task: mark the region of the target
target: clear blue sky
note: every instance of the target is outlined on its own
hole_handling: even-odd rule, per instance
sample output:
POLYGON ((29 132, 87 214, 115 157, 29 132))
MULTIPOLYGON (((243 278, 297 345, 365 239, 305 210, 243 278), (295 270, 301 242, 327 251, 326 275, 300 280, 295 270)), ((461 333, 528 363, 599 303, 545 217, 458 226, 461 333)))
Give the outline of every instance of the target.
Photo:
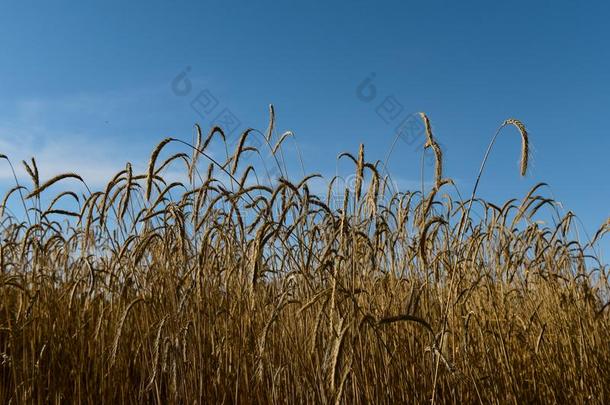
MULTIPOLYGON (((39 159, 44 178, 68 170, 81 171, 92 183, 120 169, 126 161, 145 162, 152 147, 166 135, 190 139, 194 121, 207 127, 214 116, 226 108, 240 121, 241 127, 266 128, 268 103, 276 105, 278 129, 295 131, 308 170, 332 174, 339 151, 357 151, 358 143, 365 142, 369 159, 383 159, 392 141, 396 122, 386 123, 375 110, 389 96, 402 105, 402 114, 426 111, 445 150, 446 175, 455 179, 465 195, 471 188, 486 147, 497 126, 508 117, 521 119, 530 131, 533 155, 530 173, 523 179, 518 176, 519 137, 514 130, 507 130, 497 143, 481 185, 481 195, 499 202, 523 195, 540 180, 550 184, 549 194, 577 213, 591 233, 610 215, 609 141, 607 121, 610 111, 610 7, 602 3, 548 2, 388 2, 357 1, 333 2, 105 2, 5 2, 0 13, 0 149, 17 161, 35 154, 39 159), (212 113, 199 116, 189 103, 205 89, 218 103, 212 113), (374 71, 377 96, 369 103, 356 96, 358 85, 374 71), (190 93, 181 97, 172 90, 172 79, 189 66, 190 93)), ((420 155, 413 146, 400 141, 390 163, 391 172, 406 186, 418 183, 420 155)), ((9 185, 7 167, 1 166, 0 181, 4 188, 9 185)))

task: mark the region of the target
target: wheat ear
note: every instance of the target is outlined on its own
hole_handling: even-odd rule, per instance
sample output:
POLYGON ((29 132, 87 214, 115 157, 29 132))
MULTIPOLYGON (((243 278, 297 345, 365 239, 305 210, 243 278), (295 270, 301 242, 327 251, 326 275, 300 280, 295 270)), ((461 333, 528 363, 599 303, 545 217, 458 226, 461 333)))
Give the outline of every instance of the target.
POLYGON ((84 180, 78 175, 74 173, 65 173, 56 176, 52 178, 33 191, 24 198, 28 199, 34 197, 38 195, 51 186, 57 182, 63 179, 70 178, 74 178, 79 180, 84 183, 84 180))
POLYGON ((173 140, 173 138, 166 138, 160 142, 154 150, 151 155, 150 160, 148 166, 147 185, 146 190, 146 199, 150 201, 150 197, 152 189, 153 178, 155 173, 154 167, 157 159, 163 147, 173 140))
POLYGON ((511 125, 515 126, 518 130, 521 136, 522 144, 521 151, 520 172, 521 176, 525 176, 528 167, 529 155, 529 139, 527 130, 522 122, 513 118, 505 120, 502 126, 506 126, 511 125))
POLYGON ((443 169, 442 156, 442 151, 440 147, 434 138, 432 132, 431 125, 429 119, 425 113, 421 112, 420 115, 423 121, 424 121, 427 140, 426 144, 424 146, 425 149, 431 147, 433 150, 435 158, 435 188, 440 188, 442 184, 442 173, 443 169))

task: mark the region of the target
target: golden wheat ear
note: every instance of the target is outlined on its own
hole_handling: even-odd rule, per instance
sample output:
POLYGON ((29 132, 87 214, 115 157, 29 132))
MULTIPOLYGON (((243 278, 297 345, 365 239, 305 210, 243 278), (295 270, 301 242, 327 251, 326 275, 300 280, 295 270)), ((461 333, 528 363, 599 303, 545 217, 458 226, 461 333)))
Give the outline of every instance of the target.
POLYGON ((269 106, 269 123, 265 137, 267 142, 270 142, 271 138, 272 138, 275 125, 275 112, 274 107, 271 103, 269 106))
POLYGON ((528 133, 524 124, 520 121, 511 117, 510 119, 505 120, 502 126, 506 126, 511 125, 515 126, 518 130, 521 136, 522 144, 521 153, 520 172, 521 176, 525 176, 528 167, 529 157, 529 140, 528 133))
POLYGON ((151 155, 150 160, 148 166, 147 174, 146 199, 150 201, 150 198, 152 190, 152 185, 155 172, 155 164, 158 157, 161 151, 167 144, 173 140, 173 138, 166 138, 160 142, 156 147, 151 155))
POLYGON ((192 156, 191 161, 189 167, 189 171, 188 175, 191 182, 193 181, 193 177, 195 166, 196 168, 198 158, 200 153, 200 149, 202 144, 202 131, 200 125, 196 123, 194 126, 196 133, 196 137, 195 148, 193 148, 192 156))
POLYGON ((427 140, 424 146, 425 149, 431 147, 433 150, 435 158, 435 188, 439 189, 442 185, 442 174, 443 170, 442 151, 440 147, 434 138, 431 127, 430 120, 424 112, 419 112, 420 116, 424 122, 427 140))
POLYGON ((25 197, 27 199, 34 197, 38 195, 51 186, 57 182, 64 179, 69 178, 74 178, 84 183, 84 180, 78 174, 72 173, 64 173, 66 174, 61 174, 54 177, 49 180, 37 188, 25 197))

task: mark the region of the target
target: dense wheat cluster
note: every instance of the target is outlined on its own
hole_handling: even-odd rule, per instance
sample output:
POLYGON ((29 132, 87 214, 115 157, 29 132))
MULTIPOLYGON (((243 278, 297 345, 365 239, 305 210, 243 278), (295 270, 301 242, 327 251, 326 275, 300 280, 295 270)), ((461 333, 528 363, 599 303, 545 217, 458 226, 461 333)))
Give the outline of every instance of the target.
MULTIPOLYGON (((597 259, 595 245, 610 228, 606 222, 590 241, 578 240, 573 229, 573 213, 562 214, 556 202, 544 196, 544 184, 537 185, 523 198, 496 205, 476 198, 461 200, 452 181, 442 177, 442 155, 427 117, 422 114, 437 166, 432 191, 395 191, 379 163, 366 161, 364 146, 357 155, 342 154, 340 159, 354 162, 355 187, 337 187, 337 179, 328 179, 328 193, 311 193, 313 176, 289 181, 281 156, 283 143, 291 134, 275 135, 273 114, 266 134, 248 129, 221 160, 208 154, 209 147, 226 143, 222 129, 213 127, 206 138, 198 126, 195 146, 168 137, 153 150, 146 172, 137 173, 129 163, 99 191, 89 190, 77 173, 68 173, 43 181, 33 160, 24 163, 33 182, 7 189, 2 203, 0 265, 0 402, 171 403, 387 403, 418 402, 465 403, 515 402, 610 403, 610 336, 608 267, 597 259), (276 176, 270 176, 271 168, 254 162, 262 154, 271 156, 276 176), (181 181, 169 181, 168 171, 185 173, 181 181), (185 149, 173 155, 167 151, 171 147, 185 149), (28 214, 14 214, 19 207, 28 214)), ((508 119, 501 127, 516 126, 522 137, 522 175, 527 170, 528 134, 521 122, 508 119)))

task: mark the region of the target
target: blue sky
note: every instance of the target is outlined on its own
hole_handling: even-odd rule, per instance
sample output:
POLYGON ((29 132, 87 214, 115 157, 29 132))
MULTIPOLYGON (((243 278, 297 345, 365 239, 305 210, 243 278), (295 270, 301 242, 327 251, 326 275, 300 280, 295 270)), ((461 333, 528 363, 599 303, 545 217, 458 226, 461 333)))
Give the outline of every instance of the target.
MULTIPOLYGON (((425 110, 445 151, 445 174, 456 180, 463 194, 469 194, 487 144, 500 122, 515 116, 529 128, 533 153, 530 173, 524 178, 518 177, 519 135, 511 128, 499 138, 480 187, 481 196, 500 202, 523 195, 540 180, 551 184, 546 193, 577 213, 590 234, 609 216, 610 188, 607 157, 610 146, 607 124, 610 106, 610 25, 610 7, 602 3, 548 2, 382 2, 360 1, 338 2, 109 2, 5 2, 0 17, 0 150, 16 161, 35 155, 45 178, 64 171, 78 171, 91 183, 101 182, 129 161, 143 165, 155 144, 167 135, 191 140, 194 121, 207 128, 218 113, 229 111, 241 127, 267 128, 267 104, 276 105, 278 131, 292 130, 296 135, 307 170, 333 175, 339 151, 356 151, 360 142, 367 144, 367 158, 383 159, 391 145, 398 122, 411 113, 425 110), (172 88, 172 81, 187 68, 191 91, 180 97, 172 88), (358 86, 373 73, 376 96, 369 102, 358 96, 358 86), (215 108, 208 113, 196 112, 191 103, 203 95, 214 101, 215 108), (380 115, 378 108, 393 103, 396 118, 380 115)), ((420 177, 420 153, 414 144, 398 142, 388 168, 403 187, 415 187, 420 177)), ((0 185, 10 185, 7 167, 0 166, 0 185)))

